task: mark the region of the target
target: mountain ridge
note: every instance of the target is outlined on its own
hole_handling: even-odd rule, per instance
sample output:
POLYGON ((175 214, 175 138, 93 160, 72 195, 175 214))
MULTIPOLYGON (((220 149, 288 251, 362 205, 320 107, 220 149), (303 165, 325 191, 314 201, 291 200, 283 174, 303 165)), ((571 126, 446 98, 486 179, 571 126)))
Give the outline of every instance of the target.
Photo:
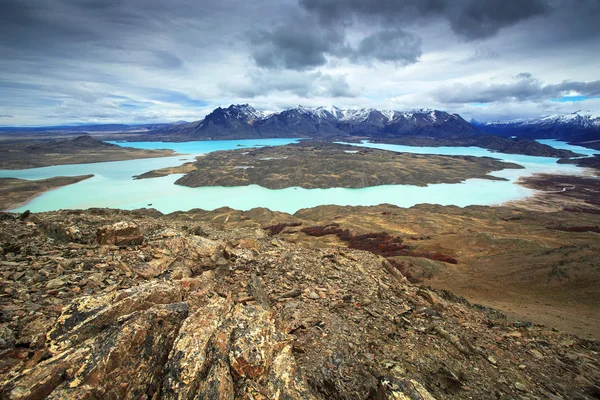
POLYGON ((472 124, 484 132, 505 137, 514 136, 529 139, 553 139, 565 141, 574 144, 584 145, 593 148, 600 149, 600 111, 580 110, 575 112, 566 114, 558 114, 537 118, 482 122, 472 121, 472 124))
POLYGON ((259 137, 270 137, 276 134, 291 134, 296 136, 309 135, 325 137, 331 136, 368 135, 379 134, 385 136, 399 134, 432 134, 431 126, 450 125, 455 131, 477 133, 475 129, 459 115, 431 109, 419 109, 407 111, 389 110, 381 110, 373 108, 343 109, 333 106, 308 107, 300 106, 276 112, 259 111, 247 104, 241 105, 231 105, 226 108, 218 107, 201 120, 159 130, 164 133, 200 137, 209 137, 216 134, 238 135, 251 133, 259 137))
POLYGON ((219 107, 201 120, 150 132, 140 140, 186 141, 195 140, 216 140, 294 137, 355 142, 366 139, 377 142, 416 146, 476 146, 500 152, 562 158, 575 157, 575 153, 564 150, 558 150, 531 140, 514 140, 509 138, 486 134, 465 120, 460 115, 432 109, 419 109, 406 111, 388 110, 380 110, 372 108, 352 109, 343 109, 333 106, 312 108, 300 106, 272 113, 257 110, 247 104, 229 106, 225 108, 219 107))

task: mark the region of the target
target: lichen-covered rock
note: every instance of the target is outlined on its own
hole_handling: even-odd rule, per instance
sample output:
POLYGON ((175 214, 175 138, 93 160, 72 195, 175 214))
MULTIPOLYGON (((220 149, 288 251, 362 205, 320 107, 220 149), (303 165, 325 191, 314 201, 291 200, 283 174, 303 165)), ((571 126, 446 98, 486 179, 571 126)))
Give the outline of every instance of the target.
POLYGON ((187 399, 192 397, 198 389, 202 380, 201 372, 208 370, 208 360, 207 347, 209 341, 224 317, 228 313, 232 306, 231 300, 227 300, 217 297, 205 307, 192 314, 183 324, 165 367, 162 396, 165 399, 187 399))
POLYGON ((188 308, 185 303, 158 305, 147 310, 133 313, 118 323, 107 327, 99 334, 87 340, 76 347, 67 350, 27 371, 5 386, 2 398, 8 398, 12 400, 55 399, 130 399, 151 398, 159 391, 163 367, 183 319, 187 316, 188 308))
POLYGON ((82 297, 72 302, 63 312, 47 335, 50 358, 22 372, 3 384, 0 390, 1 397, 22 400, 47 399, 189 399, 194 398, 227 399, 240 398, 291 399, 310 399, 314 398, 303 376, 298 369, 289 343, 291 339, 276 327, 273 313, 260 305, 234 304, 232 298, 223 298, 210 291, 211 285, 207 280, 216 278, 209 270, 205 278, 188 278, 170 283, 153 281, 136 287, 103 295, 82 297), (190 306, 195 310, 188 317, 190 306))
POLYGON ((157 304, 168 304, 175 303, 181 300, 180 286, 156 282, 147 283, 133 288, 100 296, 89 296, 76 299, 64 310, 53 328, 47 335, 50 350, 56 354, 80 343, 101 331, 106 326, 116 323, 122 317, 137 311, 143 311, 157 304))
POLYGON ((231 300, 215 299, 211 303, 188 318, 182 327, 165 369, 165 378, 163 384, 162 399, 210 398, 227 399, 233 398, 306 399, 314 398, 297 366, 289 344, 289 338, 276 328, 272 313, 257 305, 237 305, 232 308, 231 300))
POLYGON ((104 226, 98 229, 96 236, 98 244, 103 245, 115 245, 119 246, 132 245, 138 245, 144 243, 144 236, 140 231, 137 225, 131 222, 122 221, 111 225, 104 226))
POLYGON ((2 325, 1 327, 0 325, 0 350, 12 347, 15 343, 15 337, 14 333, 11 329, 6 326, 2 325))

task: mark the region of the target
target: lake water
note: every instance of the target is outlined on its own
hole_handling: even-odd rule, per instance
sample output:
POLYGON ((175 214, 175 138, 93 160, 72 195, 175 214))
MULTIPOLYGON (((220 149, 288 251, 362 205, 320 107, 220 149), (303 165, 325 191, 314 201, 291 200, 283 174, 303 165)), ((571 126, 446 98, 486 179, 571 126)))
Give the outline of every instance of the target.
MULTIPOLYGON (((388 203, 406 207, 421 203, 464 206, 471 205, 490 205, 523 198, 535 192, 514 184, 519 177, 539 172, 571 174, 585 173, 584 169, 571 165, 556 164, 556 159, 552 158, 494 153, 488 150, 474 147, 414 147, 394 145, 363 143, 363 146, 397 151, 427 154, 489 156, 523 165, 526 169, 498 171, 492 174, 510 181, 492 181, 473 178, 459 184, 434 184, 424 187, 405 185, 391 185, 354 189, 335 188, 327 189, 312 189, 292 188, 273 190, 254 185, 239 187, 215 187, 193 188, 173 185, 180 175, 140 180, 132 180, 133 176, 155 169, 178 165, 193 160, 195 155, 204 154, 212 151, 289 144, 298 139, 259 139, 235 141, 213 141, 174 143, 157 142, 117 143, 125 146, 148 149, 168 148, 187 155, 162 158, 100 163, 56 166, 23 170, 0 170, 0 177, 11 177, 25 179, 43 179, 56 176, 69 176, 95 174, 93 178, 48 192, 34 199, 27 204, 12 211, 20 212, 29 209, 34 212, 50 211, 60 209, 83 209, 93 207, 103 207, 133 209, 151 206, 164 213, 195 208, 210 210, 224 206, 242 210, 258 207, 293 213, 299 209, 327 204, 348 205, 373 205, 388 203)), ((553 141, 541 141, 554 147, 570 149, 589 156, 597 151, 553 141)))

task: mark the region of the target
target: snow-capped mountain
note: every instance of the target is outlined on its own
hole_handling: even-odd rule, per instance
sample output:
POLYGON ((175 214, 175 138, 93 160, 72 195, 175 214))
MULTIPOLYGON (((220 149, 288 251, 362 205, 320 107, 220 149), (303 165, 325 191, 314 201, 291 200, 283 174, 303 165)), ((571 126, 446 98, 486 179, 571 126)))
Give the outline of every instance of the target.
POLYGON ((301 137, 361 136, 438 135, 464 133, 478 133, 476 129, 458 115, 436 110, 424 109, 408 111, 378 110, 373 108, 351 109, 342 109, 335 107, 321 107, 311 108, 300 106, 278 112, 271 113, 259 111, 247 104, 242 105, 232 105, 227 108, 217 108, 200 121, 173 127, 168 130, 175 134, 182 134, 198 137, 238 138, 243 137, 301 137))
POLYGON ((417 146, 477 146, 507 153, 535 155, 561 158, 575 156, 572 152, 555 149, 531 140, 515 140, 484 133, 457 114, 453 114, 438 110, 422 109, 408 111, 388 110, 380 110, 372 108, 350 109, 343 109, 335 107, 318 107, 312 108, 300 106, 276 112, 261 112, 247 104, 215 109, 202 120, 149 132, 148 140, 180 141, 273 138, 288 138, 297 137, 330 140, 350 140, 367 139, 384 142, 417 146))
POLYGON ((476 126, 485 132, 505 136, 514 136, 532 139, 558 139, 573 142, 580 142, 600 140, 600 111, 591 111, 578 111, 573 113, 552 115, 534 119, 524 119, 501 121, 497 121, 482 123, 475 123, 476 126))

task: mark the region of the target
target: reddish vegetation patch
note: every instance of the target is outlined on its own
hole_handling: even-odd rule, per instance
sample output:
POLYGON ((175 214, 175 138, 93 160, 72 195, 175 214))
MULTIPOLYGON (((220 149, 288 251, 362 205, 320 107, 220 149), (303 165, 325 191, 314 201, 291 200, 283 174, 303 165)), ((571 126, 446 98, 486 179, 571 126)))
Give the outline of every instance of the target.
POLYGON ((377 233, 371 233, 360 235, 354 235, 347 229, 340 228, 339 224, 334 223, 328 225, 307 227, 300 230, 309 236, 320 237, 327 235, 334 235, 346 243, 349 248, 368 251, 386 258, 393 265, 408 279, 414 282, 419 282, 407 270, 403 263, 397 261, 392 258, 398 256, 407 256, 425 258, 455 264, 459 263, 456 259, 449 256, 438 253, 424 253, 412 252, 409 246, 403 244, 402 238, 383 232, 377 233))
POLYGON ((598 226, 578 226, 566 227, 561 226, 557 227, 547 227, 547 229, 562 231, 567 232, 577 232, 579 233, 584 232, 591 232, 600 233, 600 227, 598 226))
POLYGON ((264 230, 268 230, 272 236, 280 233, 287 227, 297 227, 302 225, 302 223, 279 223, 279 224, 268 226, 263 228, 264 230))
POLYGON ((410 239, 416 241, 429 240, 432 238, 429 236, 411 236, 410 239))

